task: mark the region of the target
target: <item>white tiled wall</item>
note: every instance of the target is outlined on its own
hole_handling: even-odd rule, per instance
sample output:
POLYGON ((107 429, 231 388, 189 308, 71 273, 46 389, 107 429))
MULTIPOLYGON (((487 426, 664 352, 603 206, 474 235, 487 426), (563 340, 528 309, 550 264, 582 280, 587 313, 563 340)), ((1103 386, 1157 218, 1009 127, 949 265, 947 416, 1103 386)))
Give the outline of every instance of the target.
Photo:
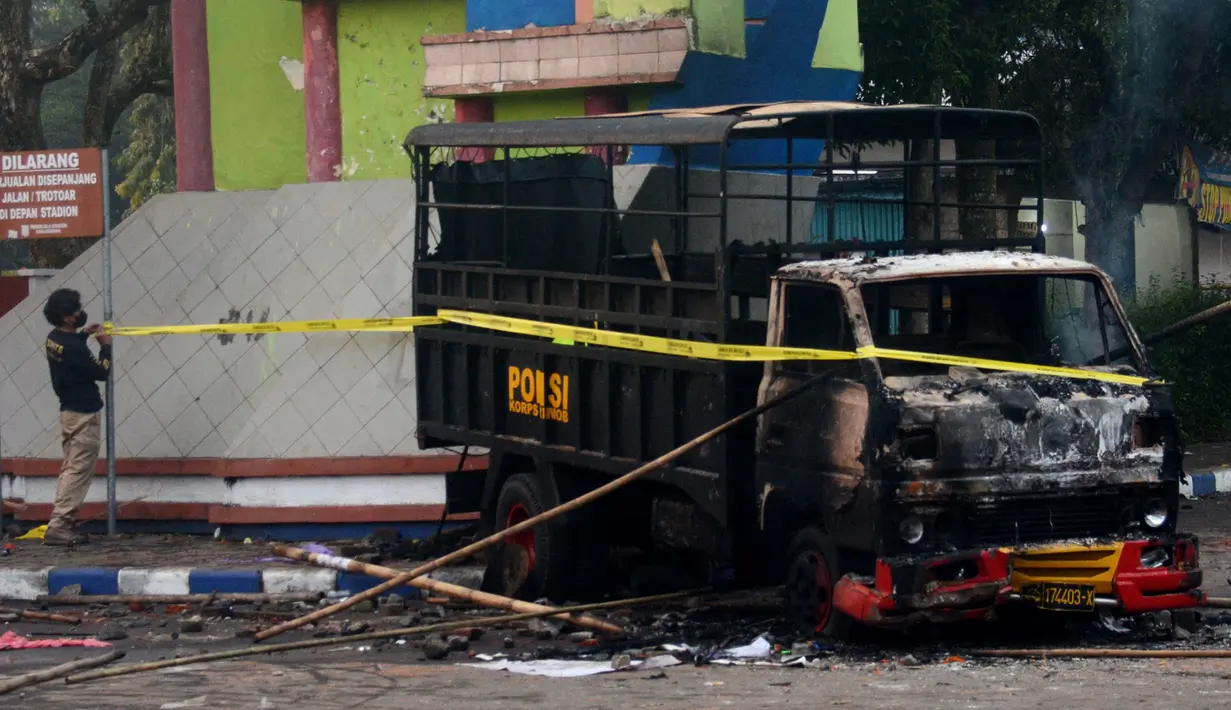
MULTIPOLYGON (((193 193, 159 196, 117 228, 112 252, 115 314, 117 325, 216 323, 234 310, 270 320, 411 315, 412 184, 407 180, 289 186, 266 192, 193 193)), ((413 354, 409 335, 393 333, 270 334, 255 342, 242 335, 225 344, 215 337, 185 335, 115 339, 117 455, 123 457, 268 457, 369 456, 416 453, 413 354)), ((48 292, 63 285, 80 291, 92 321, 101 321, 101 248, 97 245, 0 320, 0 456, 60 458, 56 401, 41 346, 49 329, 40 310, 48 292)))

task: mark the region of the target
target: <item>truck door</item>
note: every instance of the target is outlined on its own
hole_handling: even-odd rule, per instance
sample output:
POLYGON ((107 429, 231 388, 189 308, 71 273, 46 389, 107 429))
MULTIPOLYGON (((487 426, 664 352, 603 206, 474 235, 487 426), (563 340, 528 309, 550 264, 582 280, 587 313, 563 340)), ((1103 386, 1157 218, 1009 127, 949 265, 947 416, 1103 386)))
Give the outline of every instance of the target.
MULTIPOLYGON (((832 511, 846 506, 865 473, 863 450, 869 407, 868 393, 858 361, 807 360, 768 363, 759 393, 763 402, 822 373, 831 374, 830 379, 799 397, 762 415, 758 430, 758 479, 763 490, 765 485, 802 503, 832 511)), ((777 282, 771 313, 770 344, 788 347, 851 351, 855 345, 844 297, 838 288, 814 283, 777 282)))

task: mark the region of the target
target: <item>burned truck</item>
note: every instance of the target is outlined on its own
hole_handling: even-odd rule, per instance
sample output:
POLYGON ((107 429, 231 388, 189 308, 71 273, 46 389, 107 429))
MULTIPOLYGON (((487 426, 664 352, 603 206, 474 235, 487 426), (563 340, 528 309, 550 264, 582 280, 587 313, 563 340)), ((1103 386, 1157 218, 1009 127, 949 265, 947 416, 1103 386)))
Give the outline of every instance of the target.
POLYGON ((1202 600, 1196 540, 1176 531, 1182 450, 1166 384, 1156 379, 1107 276, 1088 263, 1046 254, 1040 126, 1024 113, 939 107, 794 102, 495 124, 442 124, 415 128, 406 140, 416 182, 415 315, 480 314, 415 332, 420 444, 487 453, 489 467, 447 476, 447 510, 477 513, 487 530, 501 530, 577 497, 806 382, 803 393, 584 508, 508 538, 488 582, 503 593, 566 600, 602 593, 631 556, 744 584, 784 584, 787 609, 801 627, 836 635, 856 621, 881 626, 990 617, 1007 604, 1051 610, 1139 612, 1195 606, 1202 600), (950 188, 963 175, 1010 185, 1025 198, 962 202, 950 188), (953 144, 993 145, 996 158, 954 158, 953 144))

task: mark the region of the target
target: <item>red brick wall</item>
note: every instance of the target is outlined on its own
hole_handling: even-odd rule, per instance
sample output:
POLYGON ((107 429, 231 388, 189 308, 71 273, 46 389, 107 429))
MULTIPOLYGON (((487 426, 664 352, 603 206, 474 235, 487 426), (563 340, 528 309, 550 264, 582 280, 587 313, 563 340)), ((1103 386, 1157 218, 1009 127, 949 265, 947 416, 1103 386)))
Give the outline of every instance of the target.
POLYGON ((0 316, 3 316, 29 295, 28 277, 20 276, 2 276, 0 280, 0 316))

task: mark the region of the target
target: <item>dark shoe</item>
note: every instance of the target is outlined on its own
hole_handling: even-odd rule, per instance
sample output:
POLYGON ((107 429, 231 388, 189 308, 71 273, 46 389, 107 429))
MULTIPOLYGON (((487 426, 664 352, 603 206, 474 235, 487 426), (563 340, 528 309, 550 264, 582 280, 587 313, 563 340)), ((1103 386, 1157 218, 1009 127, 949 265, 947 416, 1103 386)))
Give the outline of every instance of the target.
POLYGON ((43 544, 47 546, 62 547, 71 547, 88 543, 88 537, 80 533, 74 533, 52 528, 48 528, 44 535, 43 544))

